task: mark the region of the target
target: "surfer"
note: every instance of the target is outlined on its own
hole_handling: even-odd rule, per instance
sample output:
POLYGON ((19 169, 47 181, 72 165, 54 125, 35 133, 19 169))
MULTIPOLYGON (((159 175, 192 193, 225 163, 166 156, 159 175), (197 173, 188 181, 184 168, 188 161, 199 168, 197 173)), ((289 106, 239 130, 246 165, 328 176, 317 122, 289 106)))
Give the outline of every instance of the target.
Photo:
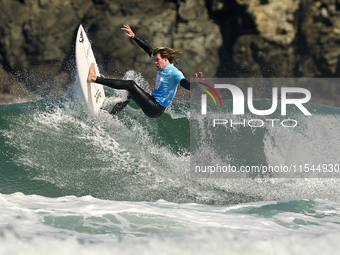
MULTIPOLYGON (((164 111, 171 103, 176 93, 178 84, 186 89, 190 90, 190 83, 184 76, 173 64, 173 63, 178 60, 177 54, 180 52, 171 48, 161 47, 154 49, 144 41, 137 37, 130 27, 129 25, 124 25, 121 29, 127 31, 126 35, 131 38, 151 57, 155 64, 157 69, 156 85, 151 95, 145 91, 132 80, 109 79, 96 75, 93 62, 90 66, 87 81, 101 84, 119 90, 121 89, 129 91, 129 95, 127 100, 116 104, 110 113, 115 114, 124 108, 128 103, 130 99, 134 100, 136 103, 148 117, 155 118, 161 116, 164 111)), ((200 71, 198 74, 195 74, 195 81, 203 80, 203 75, 200 71)))

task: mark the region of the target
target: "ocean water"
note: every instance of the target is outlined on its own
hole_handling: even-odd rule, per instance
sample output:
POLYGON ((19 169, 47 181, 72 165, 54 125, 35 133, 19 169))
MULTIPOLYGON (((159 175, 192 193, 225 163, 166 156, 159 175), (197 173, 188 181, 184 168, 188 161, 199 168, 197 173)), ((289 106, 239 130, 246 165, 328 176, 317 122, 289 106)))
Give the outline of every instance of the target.
MULTIPOLYGON (((266 176, 233 179, 223 178, 193 178, 190 172, 190 105, 186 102, 174 102, 159 119, 149 119, 132 103, 115 117, 103 112, 95 116, 88 114, 84 106, 77 98, 41 99, 33 102, 0 106, 0 254, 231 254, 336 254, 340 247, 340 178, 273 178, 266 176)), ((243 128, 229 129, 234 138, 228 148, 231 160, 249 165, 253 162, 254 147, 262 156, 256 160, 274 164, 295 160, 308 161, 316 157, 318 161, 339 160, 338 137, 340 122, 340 108, 319 105, 310 105, 316 120, 325 124, 320 126, 306 122, 302 129, 290 129, 283 133, 276 129, 260 128, 243 128), (293 146, 287 142, 287 138, 303 141, 293 146), (246 136, 247 142, 246 147, 242 142, 246 136)), ((107 91, 111 102, 116 100, 111 91, 107 91)))

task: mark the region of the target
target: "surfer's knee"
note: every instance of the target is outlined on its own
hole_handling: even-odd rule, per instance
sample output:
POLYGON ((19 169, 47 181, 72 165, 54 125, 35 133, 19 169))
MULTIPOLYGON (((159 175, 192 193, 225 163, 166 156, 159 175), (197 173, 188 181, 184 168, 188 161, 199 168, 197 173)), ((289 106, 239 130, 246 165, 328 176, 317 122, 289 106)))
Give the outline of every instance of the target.
POLYGON ((135 83, 136 82, 132 80, 128 80, 127 87, 128 85, 128 90, 131 94, 131 91, 136 90, 136 88, 139 86, 135 83))
POLYGON ((146 115, 151 118, 157 118, 161 116, 165 110, 167 108, 163 107, 157 107, 159 108, 149 109, 151 108, 143 109, 142 109, 145 114, 146 115))

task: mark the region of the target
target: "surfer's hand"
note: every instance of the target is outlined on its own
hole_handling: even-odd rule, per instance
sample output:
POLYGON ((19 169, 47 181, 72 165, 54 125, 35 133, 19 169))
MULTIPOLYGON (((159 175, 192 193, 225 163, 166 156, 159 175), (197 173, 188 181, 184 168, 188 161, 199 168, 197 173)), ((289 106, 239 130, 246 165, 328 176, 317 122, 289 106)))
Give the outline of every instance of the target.
POLYGON ((126 35, 131 38, 134 38, 135 34, 134 33, 130 27, 129 25, 123 25, 123 27, 121 29, 126 31, 127 32, 126 35))
POLYGON ((202 82, 204 80, 203 77, 203 73, 201 72, 197 73, 199 74, 195 73, 195 82, 202 82))

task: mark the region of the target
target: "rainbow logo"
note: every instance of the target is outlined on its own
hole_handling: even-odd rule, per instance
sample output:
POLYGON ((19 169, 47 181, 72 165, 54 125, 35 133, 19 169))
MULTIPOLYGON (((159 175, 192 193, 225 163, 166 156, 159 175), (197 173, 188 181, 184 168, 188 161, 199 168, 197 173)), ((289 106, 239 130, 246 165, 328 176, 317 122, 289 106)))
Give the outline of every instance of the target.
MULTIPOLYGON (((207 84, 200 82, 196 82, 210 89, 217 97, 222 107, 222 102, 220 97, 216 90, 211 86, 207 84)), ((215 104, 216 107, 217 105, 216 101, 215 99, 211 92, 204 88, 197 87, 207 93, 213 100, 215 104)))

